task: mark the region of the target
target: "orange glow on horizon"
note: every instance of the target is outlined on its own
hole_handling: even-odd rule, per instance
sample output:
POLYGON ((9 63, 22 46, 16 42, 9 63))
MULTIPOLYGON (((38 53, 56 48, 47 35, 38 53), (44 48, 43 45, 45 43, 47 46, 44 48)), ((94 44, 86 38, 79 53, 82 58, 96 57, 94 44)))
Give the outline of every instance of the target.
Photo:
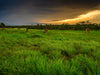
POLYGON ((71 19, 67 19, 59 21, 54 21, 48 22, 44 21, 44 23, 47 23, 50 24, 48 23, 53 24, 61 24, 66 23, 73 24, 81 21, 85 21, 90 20, 98 16, 99 14, 100 16, 100 10, 94 10, 96 11, 92 11, 85 14, 83 14, 75 18, 71 19))

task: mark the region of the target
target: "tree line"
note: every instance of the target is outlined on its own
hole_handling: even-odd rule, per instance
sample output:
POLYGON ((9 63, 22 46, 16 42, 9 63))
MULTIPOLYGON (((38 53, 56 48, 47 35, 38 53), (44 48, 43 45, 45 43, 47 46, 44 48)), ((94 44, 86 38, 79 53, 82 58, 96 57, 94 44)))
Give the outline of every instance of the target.
POLYGON ((69 24, 55 25, 48 24, 44 25, 36 24, 38 25, 28 25, 14 26, 7 26, 3 23, 0 23, 0 28, 21 28, 34 29, 44 29, 57 30, 86 30, 84 29, 88 28, 92 30, 100 30, 100 24, 93 23, 83 22, 79 22, 79 23, 71 25, 69 24))

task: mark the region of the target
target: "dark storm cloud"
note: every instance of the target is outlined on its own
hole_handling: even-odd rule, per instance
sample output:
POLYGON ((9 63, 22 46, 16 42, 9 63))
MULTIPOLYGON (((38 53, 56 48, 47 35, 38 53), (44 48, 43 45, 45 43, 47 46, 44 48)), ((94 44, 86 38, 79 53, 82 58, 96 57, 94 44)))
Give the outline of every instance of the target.
POLYGON ((72 8, 70 7, 75 8, 93 8, 99 5, 100 4, 100 0, 35 0, 37 1, 33 0, 30 0, 33 4, 34 7, 41 8, 46 8, 59 7, 64 6, 69 7, 72 8))
POLYGON ((100 0, 0 0, 0 11, 3 10, 5 10, 10 7, 12 8, 20 5, 24 5, 24 7, 27 7, 29 3, 32 3, 32 6, 39 9, 42 8, 43 9, 47 8, 60 7, 64 6, 68 7, 72 8, 70 7, 75 8, 93 8, 99 5, 100 4, 100 0))
POLYGON ((16 23, 19 23, 19 19, 21 24, 21 20, 25 22, 28 22, 29 23, 31 19, 35 19, 34 20, 30 22, 40 22, 37 20, 44 19, 52 20, 56 21, 60 19, 71 18, 75 17, 79 15, 89 11, 91 10, 98 9, 98 8, 96 7, 100 5, 100 0, 0 0, 0 21, 4 20, 2 21, 6 22, 4 21, 12 22, 13 19, 13 22, 16 21, 16 23), (28 19, 25 19, 26 18, 28 19))
POLYGON ((22 3, 23 5, 25 0, 0 0, 0 11, 6 10, 9 9, 14 8, 21 5, 22 3))

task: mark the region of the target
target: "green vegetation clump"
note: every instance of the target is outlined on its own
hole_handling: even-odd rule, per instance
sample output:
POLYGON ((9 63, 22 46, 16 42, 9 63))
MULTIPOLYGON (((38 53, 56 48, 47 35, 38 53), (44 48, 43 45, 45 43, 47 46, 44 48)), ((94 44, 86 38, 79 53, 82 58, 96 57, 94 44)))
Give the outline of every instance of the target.
POLYGON ((5 27, 5 25, 2 21, 0 24, 0 27, 5 27))
POLYGON ((44 34, 44 30, 29 29, 27 33, 26 31, 27 30, 23 28, 21 29, 16 29, 18 28, 12 29, 14 28, 8 28, 10 29, 5 28, 5 30, 0 29, 0 75, 100 75, 100 31, 90 31, 89 35, 84 32, 86 31, 82 31, 64 30, 48 30, 48 32, 44 34))

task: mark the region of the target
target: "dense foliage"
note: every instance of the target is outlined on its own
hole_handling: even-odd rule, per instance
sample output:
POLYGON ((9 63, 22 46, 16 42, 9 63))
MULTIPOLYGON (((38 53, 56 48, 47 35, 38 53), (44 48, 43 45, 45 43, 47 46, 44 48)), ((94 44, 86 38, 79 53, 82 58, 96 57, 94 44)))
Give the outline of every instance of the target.
POLYGON ((86 28, 90 28, 92 30, 100 30, 100 24, 78 24, 74 25, 65 24, 61 25, 33 25, 19 26, 7 26, 4 28, 23 28, 36 29, 45 29, 46 28, 52 30, 85 30, 86 28))
POLYGON ((49 25, 45 24, 47 25, 38 25, 40 24, 34 25, 26 25, 16 26, 12 26, 6 25, 6 27, 4 23, 0 23, 0 28, 22 28, 35 29, 46 29, 55 30, 53 29, 58 30, 86 30, 84 29, 88 28, 92 30, 100 30, 100 24, 92 23, 91 23, 88 21, 85 22, 86 21, 80 22, 79 23, 72 25, 68 24, 56 25, 47 24, 49 25))
POLYGON ((5 27, 5 25, 2 21, 0 24, 0 27, 5 27))

